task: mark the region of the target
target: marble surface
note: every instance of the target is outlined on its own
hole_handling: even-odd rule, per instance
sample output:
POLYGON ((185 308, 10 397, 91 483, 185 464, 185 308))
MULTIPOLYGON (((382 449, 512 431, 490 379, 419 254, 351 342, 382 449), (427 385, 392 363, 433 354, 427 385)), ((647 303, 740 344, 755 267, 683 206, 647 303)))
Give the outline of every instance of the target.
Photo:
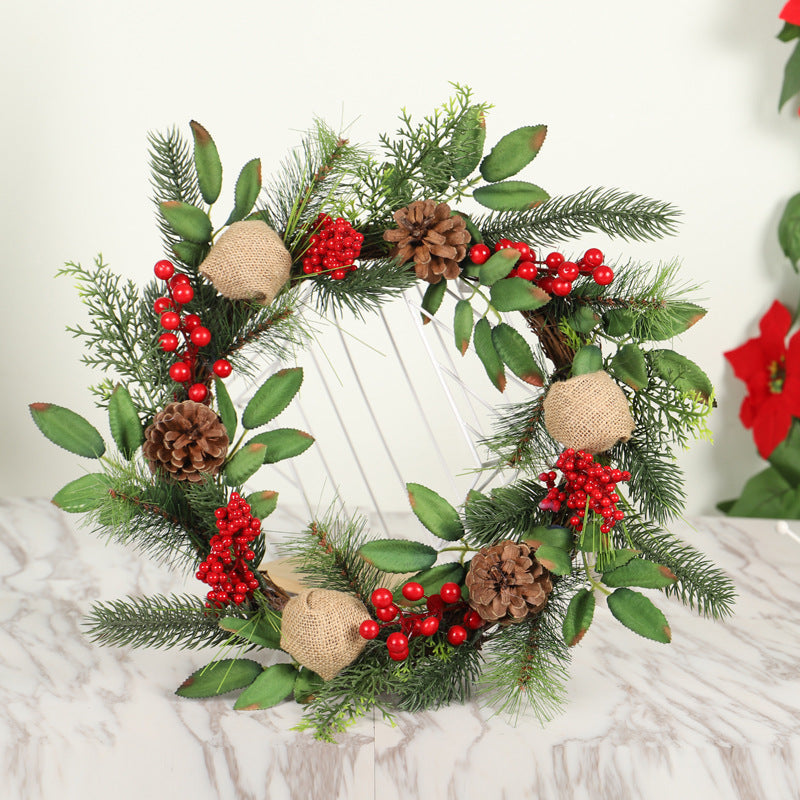
POLYGON ((673 644, 664 647, 626 632, 602 608, 584 642, 575 650, 567 711, 543 729, 531 715, 512 724, 473 703, 415 715, 399 714, 395 728, 370 716, 332 746, 293 730, 301 715, 294 703, 255 713, 234 712, 229 698, 201 701, 182 700, 172 693, 184 677, 210 659, 207 652, 97 648, 81 635, 81 618, 95 600, 185 589, 176 576, 92 535, 44 500, 0 500, 0 796, 9 800, 127 798, 362 800, 501 798, 652 800, 679 798, 800 799, 800 540, 795 537, 800 525, 779 529, 772 522, 705 518, 674 529, 712 557, 734 578, 739 594, 736 617, 726 624, 701 619, 674 602, 658 598, 672 626, 673 644))

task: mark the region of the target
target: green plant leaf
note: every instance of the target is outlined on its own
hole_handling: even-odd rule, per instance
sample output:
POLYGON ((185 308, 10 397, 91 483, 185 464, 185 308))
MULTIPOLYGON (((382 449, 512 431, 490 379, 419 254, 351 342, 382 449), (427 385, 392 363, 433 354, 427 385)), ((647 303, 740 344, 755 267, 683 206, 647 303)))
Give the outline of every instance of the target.
POLYGON ((786 22, 776 38, 783 42, 788 42, 800 37, 800 26, 799 26, 786 22))
POLYGON ((796 418, 792 423, 789 431, 785 439, 777 445, 768 458, 770 464, 788 484, 794 487, 800 486, 800 423, 796 418))
POLYGON ((303 378, 303 371, 300 367, 284 369, 279 371, 267 379, 249 401, 242 415, 242 426, 247 429, 253 429, 261 426, 269 422, 280 414, 289 404, 298 392, 302 384, 303 378))
POLYGON ((256 518, 263 519, 272 514, 277 506, 278 498, 278 492, 266 490, 253 493, 247 496, 247 502, 251 507, 251 512, 256 518))
POLYGON ((629 343, 620 347, 612 359, 610 366, 610 371, 613 376, 630 386, 635 391, 639 391, 648 385, 648 376, 647 365, 644 353, 636 344, 629 343))
POLYGON ((293 665, 281 663, 266 668, 256 678, 241 694, 234 705, 234 710, 258 710, 272 707, 283 701, 292 693, 299 673, 293 665))
POLYGON ((308 668, 302 667, 299 672, 293 688, 293 692, 295 701, 300 704, 307 704, 313 701, 317 693, 324 684, 324 681, 319 675, 308 668))
POLYGON ((114 389, 109 400, 108 409, 110 430, 119 450, 128 461, 144 441, 144 433, 142 425, 129 392, 124 385, 118 384, 114 389))
POLYGON ((506 385, 506 378, 503 363, 496 351, 492 339, 491 326, 486 317, 481 317, 474 327, 473 340, 475 350, 484 367, 488 376, 494 385, 499 391, 504 392, 506 385))
POLYGON ((492 255, 479 269, 479 280, 482 285, 490 286, 502 279, 507 277, 519 259, 520 255, 519 251, 513 248, 503 248, 492 255))
POLYGON ((740 496, 727 511, 730 516, 741 517, 760 517, 774 519, 800 519, 800 489, 787 481, 778 470, 771 466, 748 479, 740 496))
POLYGON ((192 120, 190 124, 194 140, 194 161, 198 184, 202 196, 205 202, 211 205, 217 200, 221 189, 222 181, 222 166, 215 143, 206 129, 199 123, 192 120))
POLYGON ((537 526, 528 531, 524 540, 526 544, 535 549, 545 544, 554 547, 567 551, 571 550, 574 544, 574 535, 569 529, 555 526, 551 527, 537 526))
POLYGON ((626 588, 618 588, 607 599, 609 609, 615 618, 626 627, 643 637, 662 643, 669 643, 671 639, 671 631, 664 615, 649 599, 639 592, 626 588))
POLYGON ((177 259, 186 265, 192 267, 198 267, 206 257, 209 249, 208 245, 185 241, 174 242, 172 246, 173 253, 177 259))
POLYGON ((586 633, 592 621, 596 603, 594 595, 591 591, 582 587, 572 598, 568 606, 562 625, 562 633, 565 643, 570 647, 577 645, 586 633))
POLYGON ((214 382, 215 388, 215 393, 219 414, 228 435, 229 441, 233 442, 237 426, 237 416, 235 408, 225 385, 220 378, 215 378, 214 382))
POLYGON ((603 359, 601 349, 595 345, 585 345, 576 352, 573 361, 571 371, 572 376, 594 373, 603 369, 603 359))
POLYGON ((572 569, 572 561, 570 553, 562 548, 547 544, 543 544, 535 550, 536 558, 546 569, 555 574, 560 575, 567 575, 571 573, 572 569))
POLYGON ((52 499, 52 503, 64 511, 71 513, 82 513, 94 510, 100 506, 105 499, 112 485, 107 476, 102 473, 90 473, 72 481, 60 489, 52 499))
POLYGON ((800 91, 800 42, 798 42, 786 64, 784 70, 784 74, 779 103, 779 111, 785 103, 800 91))
POLYGON ((45 437, 58 446, 70 452, 89 458, 99 458, 105 453, 105 445, 101 435, 86 419, 74 412, 58 405, 47 403, 31 403, 29 409, 33 420, 45 437))
POLYGON ((422 485, 414 483, 407 483, 406 486, 411 507, 414 513, 420 521, 431 533, 447 541, 455 541, 463 537, 464 531, 460 517, 456 509, 446 500, 432 490, 422 485))
POLYGON ((712 383, 704 371, 694 362, 682 355, 674 351, 666 349, 659 349, 648 352, 648 358, 653 374, 659 377, 680 391, 693 396, 705 402, 709 402, 713 391, 712 383))
POLYGON ((542 188, 531 183, 520 181, 506 181, 476 188, 473 192, 474 199, 483 206, 498 211, 521 211, 534 208, 549 199, 549 194, 542 188))
POLYGON ((234 633, 238 636, 260 646, 272 649, 280 649, 280 630, 281 618, 277 613, 271 612, 268 618, 260 614, 248 619, 243 619, 239 617, 224 617, 219 622, 219 627, 223 630, 234 633))
MULTIPOLYGON (((439 592, 444 584, 450 582, 462 585, 466 572, 465 567, 457 562, 450 562, 434 566, 429 569, 420 572, 407 580, 419 583, 423 586, 425 596, 430 596, 439 592)), ((402 596, 397 602, 410 606, 423 604, 424 600, 413 602, 406 600, 402 596)))
POLYGON ((281 428, 262 433, 252 438, 247 444, 259 443, 267 446, 264 460, 265 464, 275 463, 286 459, 295 457, 306 451, 315 441, 311 435, 301 430, 288 428, 281 428))
POLYGON ((604 323, 604 327, 608 335, 615 338, 624 336, 629 333, 638 317, 636 313, 628 309, 612 309, 607 311, 603 315, 604 323))
POLYGON ((546 304, 550 299, 550 295, 535 284, 517 276, 500 280, 491 286, 490 295, 491 303, 498 311, 505 312, 524 310, 535 310, 546 304))
POLYGON ((435 284, 429 284, 424 294, 421 305, 423 310, 427 312, 430 316, 425 314, 421 314, 423 326, 431 321, 430 317, 434 316, 441 306, 444 297, 446 293, 447 281, 444 279, 435 284))
POLYGON ((546 137, 548 127, 544 125, 522 127, 503 136, 486 157, 480 165, 480 171, 485 180, 494 183, 515 175, 536 157, 546 137))
POLYGON ((634 586, 643 588, 660 589, 674 584, 677 580, 677 576, 668 568, 640 558, 635 558, 630 560, 625 564, 603 572, 603 582, 610 587, 627 587, 634 586))
POLYGON ((250 213, 261 190, 262 180, 260 159, 256 158, 248 162, 242 169, 236 183, 234 208, 226 222, 226 226, 243 219, 250 213))
POLYGON ((265 444, 254 443, 242 447, 228 462, 223 468, 223 472, 226 484, 230 486, 241 486, 260 469, 263 464, 267 448, 265 444))
POLYGON ((508 324, 501 322, 492 330, 492 342, 498 355, 514 374, 527 383, 539 387, 543 386, 544 377, 535 360, 529 344, 518 331, 508 324))
POLYGON ((465 299, 461 299, 456 304, 454 312, 454 335, 455 343, 457 348, 463 356, 467 351, 472 333, 473 327, 473 312, 472 307, 469 301, 465 299))
POLYGON ((486 134, 484 113, 481 106, 470 106, 457 121, 447 150, 450 158, 452 178, 459 181, 468 177, 478 166, 482 157, 486 134))
POLYGON ((637 317, 631 329, 632 338, 643 341, 659 341, 672 338, 683 333, 703 318, 707 313, 705 309, 693 303, 679 301, 668 303, 662 308, 644 317, 637 317))
POLYGON ((614 550, 610 552, 602 551, 598 554, 598 559, 597 570, 601 572, 609 572, 618 568, 626 564, 639 555, 639 551, 632 549, 626 548, 624 549, 614 550))
POLYGON ((360 547, 359 553, 363 559, 378 569, 390 573, 409 573, 430 568, 435 562, 438 554, 434 548, 421 543, 397 539, 371 540, 360 547))
POLYGON ((196 671, 184 681, 175 693, 180 696, 188 698, 204 698, 223 694, 249 685, 262 673, 263 669, 261 665, 251 659, 225 659, 212 662, 208 665, 196 671))
POLYGON ((787 202, 778 225, 778 240, 784 254, 790 259, 793 268, 797 273, 800 259, 800 194, 796 194, 787 202))
POLYGON ((591 332, 596 326, 600 320, 600 316, 589 306, 581 306, 572 314, 567 317, 566 321, 570 328, 578 333, 587 334, 591 332))
POLYGON ((165 201, 160 204, 160 210, 167 223, 174 232, 183 239, 201 245, 207 243, 210 239, 212 231, 212 224, 208 216, 203 210, 189 204, 178 201, 165 201))

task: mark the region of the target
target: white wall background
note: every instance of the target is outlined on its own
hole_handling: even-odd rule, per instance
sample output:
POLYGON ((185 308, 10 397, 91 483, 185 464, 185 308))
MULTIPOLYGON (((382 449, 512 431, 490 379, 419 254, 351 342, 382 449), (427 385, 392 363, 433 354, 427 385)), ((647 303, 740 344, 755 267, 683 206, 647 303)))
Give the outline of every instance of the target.
MULTIPOLYGON (((372 142, 381 130, 391 130, 399 106, 422 116, 449 94, 448 80, 472 85, 478 98, 496 104, 489 119, 489 143, 518 125, 547 122, 549 139, 528 175, 556 195, 589 186, 619 187, 675 203, 685 213, 678 237, 632 249, 617 241, 607 252, 659 260, 681 256, 687 278, 704 282, 711 314, 678 345, 680 350, 703 365, 718 388, 719 407, 711 418, 716 445, 699 444, 681 458, 690 484, 690 513, 711 512, 716 501, 734 495, 759 465, 751 439, 736 420, 742 395, 721 354, 754 333, 757 320, 775 296, 794 304, 797 283, 773 235, 784 201, 800 187, 800 120, 776 110, 782 70, 791 48, 776 41, 780 0, 675 0, 667 5, 628 0, 523 1, 438 3, 322 2, 303 0, 281 4, 243 0, 227 7, 207 0, 123 3, 95 0, 33 1, 7 6, 0 36, 3 123, 0 127, 2 274, 0 433, 0 495, 50 495, 78 474, 77 458, 46 443, 28 418, 27 403, 47 400, 78 410, 107 430, 84 387, 98 378, 79 363, 80 346, 63 331, 84 315, 70 280, 52 277, 64 260, 90 261, 100 251, 117 271, 144 282, 161 251, 149 199, 145 133, 197 118, 212 132, 228 170, 227 192, 241 164, 258 154, 268 175, 316 114, 333 123, 354 121, 352 139, 372 142)), ((406 439, 402 468, 413 481, 426 477, 430 459, 424 433, 415 427, 406 439)), ((369 368, 377 386, 391 385, 397 374, 379 362, 369 368)), ((409 432, 391 391, 382 402, 398 429, 409 432)), ((386 507, 402 507, 404 500, 393 485, 386 507)))

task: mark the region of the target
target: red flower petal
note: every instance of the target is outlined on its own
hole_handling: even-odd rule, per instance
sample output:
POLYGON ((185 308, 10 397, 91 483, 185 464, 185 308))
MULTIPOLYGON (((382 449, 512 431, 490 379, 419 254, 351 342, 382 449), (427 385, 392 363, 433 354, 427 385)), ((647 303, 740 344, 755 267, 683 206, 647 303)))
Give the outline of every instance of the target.
POLYGON ((762 458, 767 459, 777 445, 785 439, 788 434, 792 419, 791 414, 787 408, 782 394, 773 394, 762 405, 754 421, 753 428, 754 441, 762 458))
POLYGON ((732 366, 735 376, 747 383, 752 377, 759 377, 764 371, 769 360, 762 347, 760 338, 752 338, 739 347, 733 350, 725 352, 724 356, 732 366))
POLYGON ((785 5, 780 13, 779 18, 791 24, 800 25, 800 0, 790 0, 785 5))
POLYGON ((789 331, 791 324, 791 315, 787 308, 778 301, 774 301, 772 306, 762 318, 759 324, 762 346, 770 361, 777 359, 786 352, 785 338, 789 331))

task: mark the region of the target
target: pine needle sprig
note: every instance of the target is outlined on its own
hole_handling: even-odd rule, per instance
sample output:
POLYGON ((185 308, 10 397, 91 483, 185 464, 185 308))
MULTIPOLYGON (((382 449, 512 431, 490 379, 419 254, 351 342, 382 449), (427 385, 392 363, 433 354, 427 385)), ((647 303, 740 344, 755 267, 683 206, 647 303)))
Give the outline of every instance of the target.
POLYGON ((643 241, 656 240, 675 233, 680 211, 671 204, 615 189, 587 188, 576 194, 553 198, 528 211, 496 212, 474 218, 475 224, 489 242, 494 242, 504 237, 532 242, 538 246, 551 245, 559 242, 573 240, 585 234, 597 232, 628 241, 643 241))

